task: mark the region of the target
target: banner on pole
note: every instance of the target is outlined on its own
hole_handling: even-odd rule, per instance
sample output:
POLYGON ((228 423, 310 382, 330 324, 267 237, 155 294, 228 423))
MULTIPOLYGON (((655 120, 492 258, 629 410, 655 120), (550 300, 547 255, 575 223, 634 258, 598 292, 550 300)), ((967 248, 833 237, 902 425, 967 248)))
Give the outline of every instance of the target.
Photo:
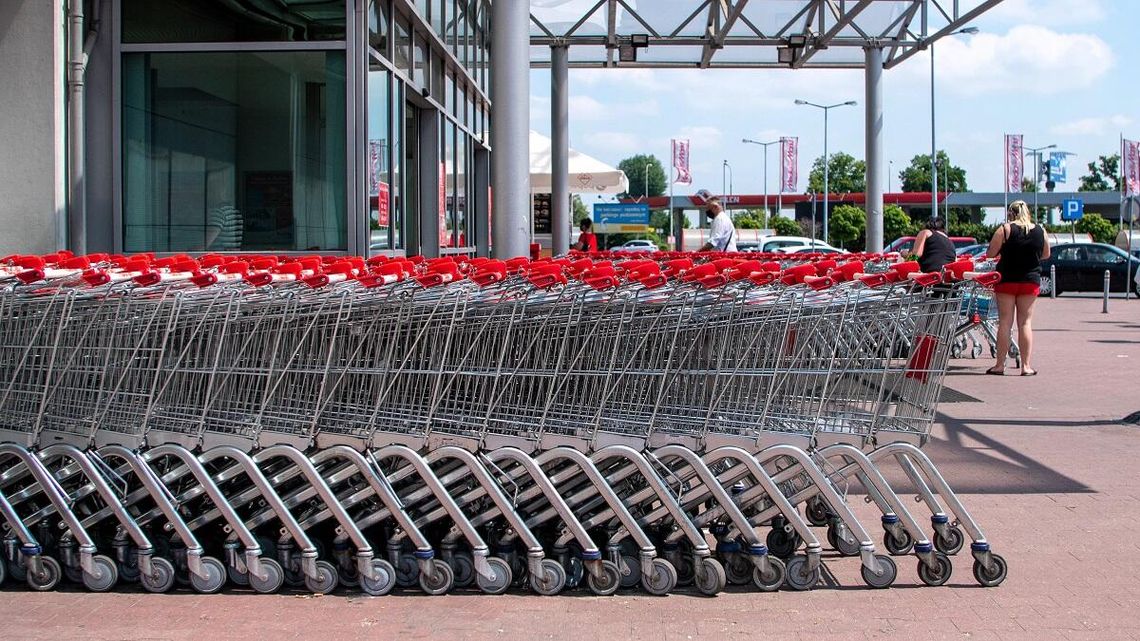
POLYGON ((1134 197, 1140 195, 1140 141, 1132 141, 1125 139, 1123 141, 1123 157, 1122 161, 1123 175, 1123 186, 1126 197, 1134 197))
POLYGON ((781 174, 780 193, 793 192, 797 191, 798 181, 798 137, 786 137, 780 139, 781 147, 781 174))
POLYGON ((1070 154, 1067 152, 1051 152, 1045 166, 1048 170, 1043 177, 1055 183, 1067 183, 1067 164, 1066 159, 1070 154))
POLYGON ((1011 193, 1021 193, 1024 175, 1024 165, 1023 136, 1019 134, 1015 135, 1007 134, 1005 138, 1005 191, 1011 193))
POLYGON ((690 161, 689 157, 690 145, 688 138, 684 140, 672 139, 672 164, 676 172, 675 183, 688 185, 692 183, 692 179, 690 171, 690 161))

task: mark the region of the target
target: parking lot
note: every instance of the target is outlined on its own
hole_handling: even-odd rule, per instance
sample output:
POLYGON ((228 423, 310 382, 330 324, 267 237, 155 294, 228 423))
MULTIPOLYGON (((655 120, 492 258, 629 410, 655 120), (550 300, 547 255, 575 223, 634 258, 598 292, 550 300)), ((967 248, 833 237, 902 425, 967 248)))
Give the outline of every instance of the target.
MULTIPOLYGON (((374 599, 343 593, 320 597, 298 593, 264 597, 232 589, 209 597, 185 591, 153 596, 131 586, 110 594, 91 594, 74 587, 39 594, 9 583, 0 598, 3 638, 10 639, 346 639, 625 639, 937 639, 1140 639, 1140 545, 1130 533, 1140 506, 1135 464, 1140 455, 1140 426, 1123 423, 1124 417, 1140 410, 1140 301, 1113 300, 1108 315, 1100 314, 1100 298, 1067 296, 1040 302, 1037 312, 1037 378, 983 376, 990 359, 953 361, 929 453, 978 520, 992 545, 1010 563, 1009 579, 997 589, 978 588, 971 574, 968 554, 959 554, 948 586, 930 589, 917 580, 914 557, 899 559, 899 579, 890 591, 867 590, 858 576, 858 560, 824 554, 831 577, 814 591, 766 593, 732 588, 714 599, 682 594, 659 598, 626 591, 608 599, 577 594, 551 598, 516 593, 494 598, 466 591, 438 598, 407 592, 374 599)), ((866 524, 878 520, 867 506, 862 506, 866 524)))

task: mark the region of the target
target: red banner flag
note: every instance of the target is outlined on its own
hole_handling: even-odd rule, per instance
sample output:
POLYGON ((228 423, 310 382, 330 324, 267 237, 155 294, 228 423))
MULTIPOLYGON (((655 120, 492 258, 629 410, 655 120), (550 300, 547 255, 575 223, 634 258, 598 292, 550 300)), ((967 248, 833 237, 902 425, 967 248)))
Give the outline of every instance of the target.
POLYGON ((798 137, 786 137, 780 139, 781 147, 781 176, 780 193, 796 192, 798 186, 798 137))
POLYGON ((692 183, 689 158, 689 140, 684 140, 672 139, 672 164, 676 172, 675 183, 688 185, 692 183))
POLYGON ((1005 191, 1009 193, 1021 193, 1024 175, 1024 159, 1023 136, 1019 134, 1015 135, 1007 134, 1005 138, 1005 191))
POLYGON ((1123 185, 1125 196, 1128 197, 1140 196, 1140 141, 1132 141, 1125 139, 1123 141, 1123 185))

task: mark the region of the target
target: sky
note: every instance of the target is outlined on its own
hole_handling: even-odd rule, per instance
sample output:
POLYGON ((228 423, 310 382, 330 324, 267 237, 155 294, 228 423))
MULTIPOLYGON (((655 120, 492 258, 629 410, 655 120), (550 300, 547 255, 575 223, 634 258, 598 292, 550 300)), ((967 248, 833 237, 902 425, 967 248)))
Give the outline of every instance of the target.
MULTIPOLYGON (((1053 144, 1074 155, 1068 160, 1069 182, 1056 191, 1075 190, 1078 178, 1095 157, 1119 152, 1119 137, 1140 138, 1140 41, 1134 28, 1140 23, 1140 2, 1133 0, 1006 0, 972 23, 980 33, 942 38, 935 46, 937 141, 953 163, 965 169, 971 191, 1002 191, 1004 133, 1021 133, 1027 148, 1053 144)), ((800 137, 800 191, 804 191, 811 162, 823 153, 823 118, 820 109, 794 105, 796 97, 826 105, 855 99, 860 105, 831 110, 828 138, 829 153, 843 151, 864 158, 864 86, 862 70, 740 70, 570 69, 570 143, 573 148, 611 164, 636 153, 652 153, 668 168, 671 138, 690 138, 693 185, 675 185, 676 194, 722 191, 724 159, 731 165, 733 193, 763 194, 763 147, 741 143, 742 138, 766 141, 785 135, 800 137)), ((898 174, 915 155, 930 153, 930 58, 924 51, 884 74, 885 160, 890 170, 890 189, 898 191, 898 174)), ((531 129, 550 135, 550 74, 538 68, 531 73, 531 129)), ((775 193, 779 179, 778 146, 770 146, 768 162, 769 193, 775 193)))

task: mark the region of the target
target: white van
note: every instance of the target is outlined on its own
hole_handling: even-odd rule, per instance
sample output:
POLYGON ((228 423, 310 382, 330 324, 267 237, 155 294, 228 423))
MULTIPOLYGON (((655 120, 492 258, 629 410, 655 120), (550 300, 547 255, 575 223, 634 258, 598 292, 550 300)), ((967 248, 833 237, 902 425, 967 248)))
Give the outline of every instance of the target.
POLYGON ((1125 229, 1119 232, 1115 240, 1114 245, 1124 250, 1133 256, 1140 258, 1140 230, 1129 231, 1125 229))

